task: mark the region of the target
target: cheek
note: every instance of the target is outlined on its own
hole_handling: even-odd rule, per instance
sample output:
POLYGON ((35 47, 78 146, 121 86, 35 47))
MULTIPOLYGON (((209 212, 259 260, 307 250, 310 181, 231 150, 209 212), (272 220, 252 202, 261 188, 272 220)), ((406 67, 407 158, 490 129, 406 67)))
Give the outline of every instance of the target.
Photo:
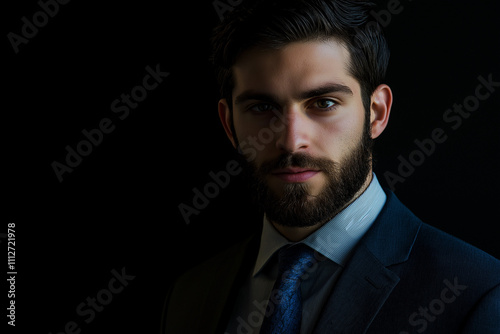
POLYGON ((240 151, 246 158, 250 162, 259 166, 263 161, 267 161, 271 155, 271 152, 275 146, 274 143, 276 138, 276 134, 270 125, 270 120, 266 117, 249 117, 236 113, 234 114, 234 125, 239 144, 240 151))
POLYGON ((358 144, 363 132, 364 115, 352 114, 342 115, 346 117, 340 117, 324 123, 320 124, 317 128, 315 136, 315 146, 319 148, 327 155, 335 161, 339 161, 353 148, 358 144))
POLYGON ((233 120, 236 131, 239 139, 242 140, 249 137, 254 136, 258 133, 259 129, 266 125, 263 120, 256 117, 252 117, 252 115, 248 113, 244 113, 236 110, 234 110, 233 115, 233 120))

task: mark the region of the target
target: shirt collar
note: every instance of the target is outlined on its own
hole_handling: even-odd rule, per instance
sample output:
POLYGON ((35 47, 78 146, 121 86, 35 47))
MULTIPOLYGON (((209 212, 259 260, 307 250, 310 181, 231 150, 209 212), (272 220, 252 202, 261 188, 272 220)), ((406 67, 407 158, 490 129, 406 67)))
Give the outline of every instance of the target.
MULTIPOLYGON (((384 206, 386 199, 386 195, 379 183, 375 173, 373 175, 372 181, 365 191, 354 201, 331 220, 324 225, 301 242, 307 245, 339 265, 344 266, 356 244, 360 240, 370 227, 384 206)), ((277 251, 284 246, 290 244, 294 244, 280 234, 268 220, 266 216, 264 216, 260 247, 253 273, 254 276, 258 274, 273 255, 277 251)))
POLYGON ((289 241, 275 229, 271 222, 267 218, 264 214, 263 230, 262 230, 260 247, 254 270, 253 275, 255 276, 265 265, 270 259, 274 253, 284 246, 293 243, 289 241))

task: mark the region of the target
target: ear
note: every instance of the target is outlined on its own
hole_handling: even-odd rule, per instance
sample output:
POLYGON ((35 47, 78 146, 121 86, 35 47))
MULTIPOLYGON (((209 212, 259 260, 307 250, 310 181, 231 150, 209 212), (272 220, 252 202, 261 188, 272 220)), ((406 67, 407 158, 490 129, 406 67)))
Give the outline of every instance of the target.
POLYGON ((233 146, 234 147, 236 148, 236 142, 234 136, 232 132, 231 121, 232 115, 227 102, 226 99, 221 99, 218 103, 218 110, 219 116, 225 131, 227 135, 233 146))
POLYGON ((370 112, 371 131, 371 135, 373 139, 377 138, 383 132, 387 125, 389 118, 393 99, 392 92, 389 86, 384 84, 380 84, 375 90, 371 97, 370 112))

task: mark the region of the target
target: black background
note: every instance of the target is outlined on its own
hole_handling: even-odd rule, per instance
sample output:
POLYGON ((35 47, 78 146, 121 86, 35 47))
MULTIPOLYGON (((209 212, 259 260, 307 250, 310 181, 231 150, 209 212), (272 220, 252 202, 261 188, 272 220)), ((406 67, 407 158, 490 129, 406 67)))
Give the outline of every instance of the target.
MULTIPOLYGON (((217 117, 217 90, 208 60, 210 31, 220 20, 210 1, 198 2, 185 1, 167 2, 143 1, 112 3, 73 1, 61 6, 57 14, 15 53, 7 37, 9 31, 20 35, 23 15, 30 19, 41 8, 34 0, 15 5, 3 5, 5 78, 2 99, 3 203, 1 232, 6 232, 8 222, 16 224, 17 271, 16 292, 17 315, 15 333, 29 328, 41 333, 60 333, 68 321, 75 321, 84 333, 158 333, 163 299, 174 273, 189 267, 242 238, 261 223, 248 205, 249 197, 238 176, 187 225, 178 210, 179 203, 191 204, 194 188, 202 188, 210 180, 209 171, 220 172, 235 155, 217 117), (84 137, 80 131, 96 128, 102 118, 110 118, 116 128, 60 183, 50 165, 55 161, 64 162, 67 144, 74 148, 84 137), (110 109, 111 102, 141 83, 148 66, 155 67, 171 74, 122 121, 110 109), (113 269, 120 271, 136 277, 88 324, 75 312, 78 305, 108 286, 113 269)), ((397 173, 400 155, 407 159, 416 148, 414 141, 429 138, 434 128, 442 128, 448 137, 404 182, 395 184, 396 195, 422 220, 499 257, 498 218, 499 125, 500 87, 455 131, 443 119, 444 112, 474 93, 480 75, 500 82, 500 32, 497 16, 500 8, 494 2, 401 0, 403 11, 392 16, 386 28, 392 54, 387 80, 395 97, 389 126, 376 144, 377 175, 384 185, 386 171, 397 173)), ((380 10, 387 8, 387 1, 380 1, 380 10)), ((7 306, 6 287, 1 304, 7 306)))

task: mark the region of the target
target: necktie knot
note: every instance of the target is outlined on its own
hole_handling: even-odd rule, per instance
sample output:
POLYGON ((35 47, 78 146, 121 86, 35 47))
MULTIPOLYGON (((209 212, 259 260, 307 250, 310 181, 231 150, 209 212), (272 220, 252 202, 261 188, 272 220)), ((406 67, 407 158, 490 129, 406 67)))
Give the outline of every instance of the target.
POLYGON ((282 279, 286 279, 292 281, 296 281, 299 283, 300 279, 304 274, 314 263, 314 251, 309 247, 303 244, 298 244, 289 247, 281 249, 279 253, 278 270, 278 275, 283 276, 282 279))

